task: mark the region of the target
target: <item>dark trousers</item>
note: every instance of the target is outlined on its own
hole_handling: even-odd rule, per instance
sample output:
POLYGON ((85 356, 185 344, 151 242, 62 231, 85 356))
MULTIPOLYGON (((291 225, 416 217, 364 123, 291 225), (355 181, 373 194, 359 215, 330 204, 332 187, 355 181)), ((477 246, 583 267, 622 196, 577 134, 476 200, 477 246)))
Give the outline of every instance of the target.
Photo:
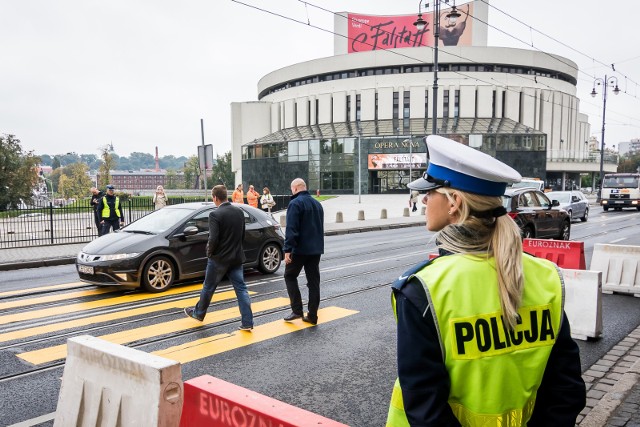
POLYGON ((298 277, 303 267, 304 268, 306 277, 309 294, 308 307, 308 314, 311 319, 317 320, 317 313, 320 301, 320 277, 319 264, 321 255, 306 255, 292 254, 292 262, 285 266, 284 278, 290 300, 292 312, 299 315, 303 315, 303 308, 301 295, 298 283, 298 277))
POLYGON ((109 233, 112 227, 113 231, 119 230, 120 226, 120 220, 118 219, 113 220, 105 219, 104 218, 104 223, 102 226, 102 231, 101 235, 105 235, 109 233))
POLYGON ((100 224, 101 220, 101 217, 99 212, 98 211, 94 211, 94 220, 97 230, 98 236, 101 236, 102 234, 102 224, 100 224))

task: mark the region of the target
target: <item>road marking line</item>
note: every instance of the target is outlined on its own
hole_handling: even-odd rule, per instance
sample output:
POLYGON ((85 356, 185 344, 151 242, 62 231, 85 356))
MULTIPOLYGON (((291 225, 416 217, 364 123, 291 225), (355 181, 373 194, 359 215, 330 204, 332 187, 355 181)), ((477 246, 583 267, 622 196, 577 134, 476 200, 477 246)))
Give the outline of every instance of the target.
MULTIPOLYGON (((186 307, 193 306, 197 303, 199 297, 194 297, 181 300, 168 302, 120 311, 113 313, 92 316, 84 318, 60 322, 28 328, 0 334, 0 342, 4 342, 32 337, 38 335, 100 323, 104 323, 125 318, 166 310, 177 309, 182 309, 186 307)), ((213 294, 212 302, 218 302, 234 298, 236 296, 234 291, 226 291, 213 294)), ((252 295, 256 292, 248 292, 252 295)))
POLYGON ((620 238, 618 239, 613 240, 609 243, 612 244, 628 239, 626 238, 620 238))
POLYGON ((97 295, 113 292, 115 291, 111 286, 109 289, 105 288, 92 290, 72 292, 68 293, 44 296, 0 303, 0 310, 40 304, 59 301, 72 298, 76 298, 97 295))
MULTIPOLYGON (((314 326, 301 320, 294 322, 286 322, 281 319, 270 323, 257 326, 251 332, 239 331, 229 334, 220 334, 161 350, 152 353, 184 364, 196 360, 267 340, 301 330, 309 328, 314 326)), ((333 306, 318 310, 319 325, 355 314, 359 312, 333 306)))
MULTIPOLYGON (((162 293, 137 293, 106 299, 79 303, 39 310, 35 310, 9 315, 0 316, 0 325, 9 323, 59 315, 94 309, 135 302, 160 298, 167 296, 177 295, 191 292, 202 289, 202 284, 195 284, 197 285, 183 286, 170 289, 162 293)), ((80 295, 74 295, 82 293, 73 293, 56 296, 57 299, 64 299, 79 296, 85 296, 88 294, 80 295)), ((30 306, 32 300, 22 300, 24 301, 16 301, 13 303, 22 303, 28 301, 30 306)), ((92 292, 97 294, 111 291, 105 291, 97 290, 92 292)))
MULTIPOLYGON (((116 344, 124 344, 144 339, 190 329, 200 328, 205 325, 213 324, 217 322, 233 319, 240 316, 238 307, 236 307, 215 311, 208 313, 204 322, 200 322, 184 317, 179 319, 105 335, 97 337, 116 344)), ((45 363, 66 358, 67 352, 67 344, 62 345, 47 347, 38 350, 17 354, 19 358, 35 365, 39 365, 45 363)), ((290 305, 289 298, 274 298, 268 300, 256 302, 252 304, 252 309, 257 312, 290 305)))
POLYGON ((44 291, 64 289, 71 289, 81 287, 88 286, 88 284, 83 282, 71 282, 69 283, 32 288, 17 290, 12 291, 0 292, 0 297, 12 296, 26 294, 36 291, 44 291))

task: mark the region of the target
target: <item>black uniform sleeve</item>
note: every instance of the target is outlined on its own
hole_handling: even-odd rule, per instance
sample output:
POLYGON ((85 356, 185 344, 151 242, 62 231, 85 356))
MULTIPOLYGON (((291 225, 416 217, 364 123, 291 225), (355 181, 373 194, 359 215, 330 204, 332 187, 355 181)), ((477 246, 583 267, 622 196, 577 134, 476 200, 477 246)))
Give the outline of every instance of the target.
POLYGON ((586 391, 585 384, 581 376, 581 367, 578 347, 571 337, 570 332, 570 326, 566 314, 563 313, 563 320, 562 325, 546 366, 541 385, 538 390, 533 414, 528 426, 534 427, 541 426, 549 427, 574 426, 577 417, 586 404, 586 391))
POLYGON ((448 426, 460 426, 447 401, 450 389, 450 380, 443 361, 438 337, 433 317, 428 308, 427 299, 421 284, 416 280, 412 280, 400 289, 394 289, 396 299, 398 376, 402 390, 404 407, 410 425, 415 427, 448 426))

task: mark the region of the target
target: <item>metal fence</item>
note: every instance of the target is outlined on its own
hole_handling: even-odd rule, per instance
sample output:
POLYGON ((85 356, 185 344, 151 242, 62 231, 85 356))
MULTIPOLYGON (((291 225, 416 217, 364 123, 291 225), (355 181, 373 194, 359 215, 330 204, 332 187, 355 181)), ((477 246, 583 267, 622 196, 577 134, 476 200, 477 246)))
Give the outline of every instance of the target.
MULTIPOLYGON (((89 242, 98 237, 97 230, 94 220, 94 212, 87 199, 65 206, 56 206, 50 202, 45 206, 25 208, 0 212, 0 249, 89 242)), ((153 211, 154 207, 151 198, 134 198, 121 201, 121 208, 126 224, 130 223, 153 211)), ((291 196, 273 196, 276 201, 275 211, 286 209, 291 196)), ((169 197, 169 205, 197 201, 202 201, 202 198, 192 197, 169 197)))

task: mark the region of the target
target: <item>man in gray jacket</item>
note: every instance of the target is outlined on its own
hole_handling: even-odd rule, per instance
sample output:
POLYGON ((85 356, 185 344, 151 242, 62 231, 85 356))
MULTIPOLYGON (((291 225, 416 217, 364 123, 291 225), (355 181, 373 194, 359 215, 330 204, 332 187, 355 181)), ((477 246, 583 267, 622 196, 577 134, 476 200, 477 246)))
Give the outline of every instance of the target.
POLYGON ((253 318, 250 299, 243 275, 243 264, 245 260, 243 245, 245 230, 245 221, 243 211, 229 202, 227 196, 227 188, 223 185, 217 185, 212 190, 212 199, 217 208, 212 211, 209 216, 209 236, 207 246, 207 255, 208 259, 203 286, 198 303, 194 308, 188 307, 183 310, 187 316, 199 321, 203 321, 205 317, 213 295, 218 284, 226 274, 234 288, 237 297, 242 323, 239 330, 251 331, 253 327, 253 318))

